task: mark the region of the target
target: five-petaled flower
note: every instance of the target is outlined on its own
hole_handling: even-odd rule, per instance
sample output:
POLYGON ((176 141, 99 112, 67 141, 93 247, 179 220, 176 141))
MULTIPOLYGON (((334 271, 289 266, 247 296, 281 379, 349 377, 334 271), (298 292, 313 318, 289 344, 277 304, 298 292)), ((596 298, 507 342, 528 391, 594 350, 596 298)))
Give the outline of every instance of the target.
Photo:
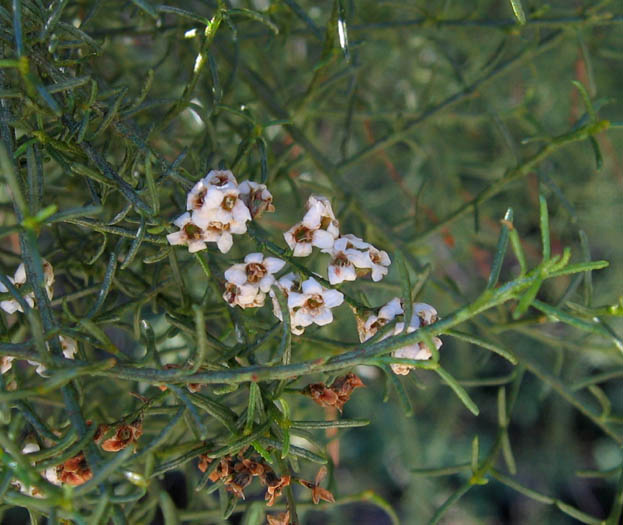
POLYGON ((328 267, 328 276, 330 284, 338 284, 344 281, 354 281, 358 276, 370 273, 373 281, 380 281, 387 273, 391 260, 385 251, 379 250, 370 244, 351 234, 347 234, 336 239, 331 248, 322 251, 330 254, 332 259, 328 267))
POLYGON ((239 196, 247 206, 253 219, 261 217, 264 212, 274 212, 275 208, 273 204, 273 199, 272 195, 268 190, 266 185, 247 180, 240 183, 238 188, 240 192, 239 196))
POLYGON ((331 492, 324 488, 320 487, 320 484, 327 474, 327 469, 323 465, 319 470, 317 474, 313 483, 309 481, 301 479, 299 482, 302 485, 312 490, 312 500, 314 504, 318 504, 322 500, 330 503, 334 503, 335 501, 334 497, 331 492))
POLYGON ((313 246, 327 250, 331 248, 335 240, 339 235, 339 223, 334 214, 329 200, 324 197, 311 195, 306 204, 307 211, 302 221, 291 227, 284 235, 287 244, 293 251, 294 257, 304 257, 311 254, 313 246))
POLYGON ((290 313, 291 325, 292 332, 299 335, 303 333, 304 328, 312 324, 316 324, 320 326, 327 325, 333 321, 333 315, 331 309, 341 305, 344 299, 344 295, 339 291, 325 288, 316 281, 312 276, 301 283, 301 292, 295 291, 289 291, 287 298, 287 302, 290 313))
POLYGON ((275 280, 273 274, 281 270, 286 262, 273 257, 265 257, 260 253, 251 253, 246 256, 243 263, 235 264, 225 271, 226 287, 223 297, 230 305, 237 305, 243 308, 263 306, 266 294, 270 289, 275 280))

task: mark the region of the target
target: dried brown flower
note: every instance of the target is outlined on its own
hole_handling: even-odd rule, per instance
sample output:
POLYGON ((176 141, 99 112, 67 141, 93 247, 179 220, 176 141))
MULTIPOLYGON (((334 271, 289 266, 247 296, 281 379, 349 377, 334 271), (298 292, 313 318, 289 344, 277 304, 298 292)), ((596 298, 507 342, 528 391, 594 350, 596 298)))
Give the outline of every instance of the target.
POLYGON ((110 452, 117 452, 123 449, 130 444, 136 442, 142 434, 142 420, 138 419, 130 424, 123 424, 118 426, 113 437, 102 442, 100 446, 104 450, 110 452))
POLYGON ((75 456, 67 460, 56 468, 57 478, 63 483, 74 486, 81 485, 92 478, 92 472, 87 463, 83 452, 80 452, 75 456))
POLYGON ((210 463, 213 461, 213 458, 208 457, 206 454, 201 454, 199 457, 199 462, 198 467, 201 472, 206 472, 210 463))
POLYGON ((322 500, 330 503, 334 503, 335 501, 334 497, 330 491, 319 486, 322 480, 326 477, 327 471, 326 467, 322 466, 319 470, 313 483, 309 481, 303 480, 299 480, 299 483, 308 488, 312 490, 312 500, 314 504, 318 504, 322 500))
POLYGON ((359 377, 352 372, 346 375, 336 378, 329 388, 323 383, 316 383, 307 385, 302 392, 305 395, 312 398, 319 405, 325 407, 335 407, 341 412, 344 405, 349 399, 354 389, 360 387, 365 386, 359 377))
POLYGON ((267 506, 272 506, 281 494, 283 489, 289 485, 290 485, 291 478, 288 474, 281 477, 279 477, 272 471, 267 473, 264 479, 267 486, 267 491, 265 497, 267 506))

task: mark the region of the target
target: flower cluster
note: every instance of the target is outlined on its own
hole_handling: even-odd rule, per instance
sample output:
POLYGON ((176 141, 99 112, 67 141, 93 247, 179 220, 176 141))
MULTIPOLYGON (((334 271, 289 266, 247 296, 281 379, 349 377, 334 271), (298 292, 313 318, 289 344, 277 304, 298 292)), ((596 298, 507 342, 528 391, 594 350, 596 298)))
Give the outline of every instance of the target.
MULTIPOLYGON (((272 506, 281 494, 283 489, 289 485, 291 480, 289 474, 279 477, 267 463, 260 458, 245 457, 246 448, 234 456, 228 455, 221 458, 218 464, 210 474, 209 479, 214 482, 222 481, 227 490, 239 498, 245 499, 244 489, 250 485, 254 477, 258 477, 262 485, 267 487, 265 498, 268 506, 272 506)), ((213 459, 204 454, 199 456, 198 469, 205 473, 213 459)))
POLYGON ((187 196, 186 212, 173 222, 180 230, 166 236, 171 245, 186 245, 191 253, 199 251, 207 248, 206 242, 214 242, 222 253, 227 253, 233 245, 233 234, 246 234, 248 221, 266 211, 273 211, 272 197, 266 186, 248 181, 239 185, 232 172, 228 170, 212 170, 191 189, 187 196))
MULTIPOLYGON (((400 298, 394 298, 381 308, 377 315, 371 315, 359 326, 359 337, 362 342, 368 340, 384 326, 404 315, 404 311, 400 298)), ((406 329, 406 333, 412 333, 421 327, 430 325, 438 320, 437 310, 426 303, 412 303, 412 316, 406 329)), ((420 360, 429 360, 432 355, 430 350, 424 342, 417 342, 398 349, 392 353, 393 357, 420 360)), ((383 335, 383 339, 394 335, 398 335, 405 332, 405 326, 404 319, 395 322, 392 330, 383 335)), ((407 364, 390 364, 393 372, 400 375, 407 375, 413 367, 407 364)), ((433 342, 438 350, 442 345, 442 341, 437 337, 432 337, 433 342)))
MULTIPOLYGON (((323 287, 311 276, 300 284, 295 274, 291 273, 282 277, 277 284, 286 297, 290 318, 292 334, 301 335, 306 327, 312 324, 320 326, 330 324, 333 320, 333 315, 331 309, 342 304, 344 296, 341 292, 323 287)), ((273 310, 276 317, 283 321, 281 308, 273 290, 270 295, 273 299, 273 310)))
POLYGON ((225 271, 226 286, 223 297, 230 306, 238 305, 242 308, 255 307, 260 307, 264 305, 266 295, 275 281, 274 274, 284 268, 285 262, 277 258, 271 257, 265 257, 260 253, 250 253, 245 258, 243 263, 235 264, 225 271))
MULTIPOLYGON (((44 285, 48 297, 51 301, 54 293, 53 286, 55 279, 53 267, 45 258, 43 261, 44 285)), ((78 350, 76 341, 68 336, 58 335, 63 355, 66 359, 73 359, 78 350)), ((18 289, 28 282, 24 263, 20 263, 13 277, 8 277, 12 284, 18 289)), ((23 312, 22 306, 14 299, 0 301, 0 308, 10 314, 17 312, 23 312)), ((0 373, 4 374, 12 368, 12 362, 15 358, 11 356, 3 356, 0 360, 0 373)), ((46 376, 46 367, 38 361, 28 360, 28 363, 36 367, 36 373, 42 376, 46 376)), ((26 293, 23 298, 32 309, 35 305, 34 291, 26 293)), ((0 293, 5 293, 9 290, 0 282, 0 293)))
MULTIPOLYGON (((15 479, 11 481, 11 485, 21 492, 30 496, 40 498, 44 497, 44 494, 34 486, 28 486, 22 483, 20 480, 15 479)), ((50 467, 40 473, 46 480, 55 485, 60 485, 61 483, 57 476, 57 468, 53 467, 50 467)), ((21 453, 26 455, 35 453, 40 451, 40 447, 38 443, 34 442, 27 442, 21 450, 21 453)))
POLYGON ((340 236, 339 223, 335 216, 330 202, 326 197, 311 195, 308 200, 306 206, 307 211, 302 221, 291 227, 284 235, 287 244, 292 249, 294 257, 304 257, 310 255, 313 247, 320 248, 322 252, 331 255, 331 261, 328 267, 328 274, 329 282, 333 285, 348 281, 354 281, 357 277, 370 273, 374 282, 379 281, 387 274, 391 260, 386 252, 378 249, 352 234, 347 234, 340 236))
POLYGON ((301 392, 312 399, 321 406, 326 407, 334 407, 341 412, 345 403, 349 400, 354 389, 365 386, 361 379, 353 373, 336 378, 332 384, 328 387, 323 383, 315 383, 307 385, 301 392))

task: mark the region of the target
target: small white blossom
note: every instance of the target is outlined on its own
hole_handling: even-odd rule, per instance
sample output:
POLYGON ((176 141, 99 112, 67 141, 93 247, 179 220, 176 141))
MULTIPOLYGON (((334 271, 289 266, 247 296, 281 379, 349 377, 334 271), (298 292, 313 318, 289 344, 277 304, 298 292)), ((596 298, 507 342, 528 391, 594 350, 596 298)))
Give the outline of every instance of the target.
POLYGON ((11 356, 3 356, 1 357, 0 358, 0 374, 4 374, 9 371, 12 367, 12 362, 15 358, 11 356))
MULTIPOLYGON (((294 273, 290 272, 279 279, 276 284, 283 293, 287 302, 290 292, 299 292, 302 290, 301 286, 301 282, 298 276, 294 273)), ((272 288, 269 293, 272 300, 274 316, 283 322, 283 317, 280 305, 276 295, 272 288)), ((304 327, 296 327, 291 324, 291 331, 296 335, 301 335, 304 331, 304 327)), ((290 311, 290 316, 292 316, 292 312, 290 311)))
POLYGON ((293 251, 293 255, 297 257, 302 257, 310 255, 314 246, 324 250, 328 250, 332 247, 335 240, 339 235, 339 224, 334 214, 329 201, 324 197, 311 195, 306 204, 307 211, 302 221, 291 227, 284 235, 287 244, 293 251))
POLYGON ((253 219, 258 218, 265 212, 274 212, 275 208, 273 204, 273 199, 272 195, 268 190, 266 185, 247 180, 240 183, 238 188, 240 192, 240 197, 248 208, 253 219))
POLYGON ((168 242, 172 245, 184 245, 188 246, 189 252, 193 253, 207 248, 206 241, 206 233, 203 229, 193 222, 190 213, 186 212, 175 220, 174 223, 180 230, 167 235, 168 242))
POLYGON ((336 290, 327 289, 322 286, 311 276, 301 284, 302 289, 300 293, 292 290, 288 295, 287 299, 288 307, 290 311, 292 331, 295 333, 300 332, 307 326, 314 324, 321 326, 329 324, 333 321, 333 315, 331 309, 336 307, 342 304, 344 297, 342 293, 336 290))
POLYGON ((244 309, 245 308, 256 308, 264 305, 266 294, 260 290, 256 285, 246 284, 239 286, 228 281, 225 286, 225 291, 222 298, 232 307, 237 305, 244 309))
POLYGON ((328 267, 328 277, 331 284, 336 284, 346 281, 354 281, 358 274, 357 270, 364 273, 371 272, 373 281, 379 281, 387 274, 390 261, 389 257, 385 251, 380 251, 370 244, 351 234, 348 234, 336 239, 332 247, 328 250, 322 250, 332 255, 332 260, 328 267))
MULTIPOLYGON (((44 279, 44 286, 49 299, 52 299, 53 295, 54 272, 52 266, 46 259, 42 260, 44 279)), ((17 289, 21 288, 27 281, 26 270, 23 262, 18 267, 13 277, 7 277, 17 289)), ((10 314, 17 312, 15 311, 23 312, 21 305, 14 299, 8 299, 0 302, 0 309, 10 314)), ((32 308, 35 304, 35 299, 34 292, 31 291, 23 297, 27 304, 32 308)), ((7 293, 8 289, 0 282, 0 293, 7 293)))
MULTIPOLYGON (((377 331, 400 315, 405 315, 399 298, 394 298, 380 309, 378 315, 371 315, 360 328, 360 341, 365 341, 372 337, 377 331)), ((431 306, 425 303, 413 303, 412 308, 412 316, 405 333, 411 333, 423 326, 427 326, 437 321, 437 311, 431 306)), ((391 354, 395 357, 419 360, 427 360, 431 358, 432 353, 424 342, 417 342, 397 349, 391 354)), ((383 336, 383 340, 393 335, 399 335, 404 333, 404 320, 396 323, 391 331, 383 336)), ((411 365, 391 364, 393 372, 400 375, 407 375, 413 367, 411 365)), ((437 337, 433 337, 432 340, 438 350, 442 345, 442 341, 437 337)))
MULTIPOLYGON (((72 338, 63 335, 59 335, 59 339, 63 355, 67 359, 74 359, 74 357, 77 352, 77 342, 72 338)), ((47 369, 41 362, 28 360, 28 363, 36 367, 35 372, 39 375, 43 377, 48 377, 46 373, 47 369)), ((46 347, 48 347, 46 342, 46 347)))
POLYGON ((267 293, 275 281, 274 274, 282 269, 285 265, 285 261, 272 257, 265 257, 260 253, 251 253, 246 256, 243 263, 232 265, 224 274, 227 281, 240 286, 247 284, 256 285, 262 292, 267 293))

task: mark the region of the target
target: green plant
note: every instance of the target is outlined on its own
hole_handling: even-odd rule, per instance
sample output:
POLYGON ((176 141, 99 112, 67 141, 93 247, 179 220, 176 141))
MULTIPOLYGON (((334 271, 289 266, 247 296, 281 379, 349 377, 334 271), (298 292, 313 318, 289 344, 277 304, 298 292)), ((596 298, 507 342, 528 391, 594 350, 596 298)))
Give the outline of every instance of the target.
MULTIPOLYGON (((585 214, 574 209, 591 187, 582 174, 614 173, 610 137, 622 124, 601 114, 617 111, 595 92, 598 81, 613 91, 616 82, 591 62, 593 53, 606 62, 620 39, 613 31, 623 19, 611 2, 586 2, 582 8, 475 1, 473 11, 458 3, 423 8, 392 2, 332 2, 320 7, 311 2, 178 2, 179 7, 137 0, 132 2, 14 0, 0 4, 0 169, 6 185, 1 191, 2 336, 0 493, 5 507, 26 507, 32 522, 150 523, 159 512, 165 523, 221 521, 243 511, 245 523, 260 523, 268 510, 262 501, 241 501, 253 475, 267 484, 266 499, 289 517, 271 515, 272 522, 298 522, 312 507, 339 517, 344 505, 372 503, 391 521, 439 522, 476 485, 501 485, 557 510, 552 523, 566 515, 585 523, 617 524, 623 503, 622 464, 583 475, 616 478, 599 518, 549 488, 534 488, 517 475, 515 440, 529 433, 528 414, 553 391, 595 428, 608 451, 623 445, 620 385, 623 342, 616 332, 623 305, 612 296, 621 268, 594 291, 593 282, 609 262, 592 259, 585 214), (267 186, 274 197, 275 215, 250 214, 240 235, 189 255, 171 223, 186 209, 187 193, 212 169, 267 186), (342 234, 351 231, 389 253, 393 268, 385 280, 329 283, 326 256, 316 252, 303 259, 282 236, 302 216, 309 193, 331 198, 342 234), (277 320, 269 306, 247 309, 226 271, 251 252, 284 260, 297 280, 316 279, 324 290, 338 289, 344 300, 331 326, 301 328, 288 298, 295 286, 272 285, 277 320), (409 457, 409 475, 459 475, 464 481, 433 504, 434 490, 417 487, 431 499, 421 508, 415 495, 395 506, 382 481, 366 480, 354 487, 338 483, 336 442, 354 470, 386 460, 396 435, 405 443, 430 441, 426 456, 409 457), (570 104, 559 108, 557 70, 568 54, 571 39, 581 51, 570 104), (332 432, 368 425, 377 412, 383 382, 395 433, 382 432, 376 445, 369 429, 356 429, 337 439, 332 432), (181 470, 193 496, 190 505, 178 505, 164 475, 181 470), (442 318, 409 328, 416 299, 434 303, 442 318), (401 299, 401 309, 365 333, 365 326, 393 296, 401 299), (414 413, 436 430, 425 439, 400 427, 414 413), (382 457, 356 450, 348 459, 349 439, 361 440, 382 457), (448 468, 417 469, 417 465, 466 457, 448 468), (42 377, 6 357, 38 363, 42 377), (491 42, 473 42, 477 30, 493 30, 491 42), (352 371, 371 374, 345 405, 358 382, 352 371), (410 344, 427 356, 397 357, 410 344), (49 482, 48 468, 61 478, 61 487, 49 482), (517 181, 530 181, 525 192, 516 192, 517 181), (51 285, 46 260, 53 269, 57 282, 51 285), (25 279, 12 274, 23 262, 25 279), (328 490, 320 485, 328 464, 328 490), (568 146, 589 144, 590 153, 568 146), (515 94, 510 77, 525 90, 515 94), (437 427, 452 418, 459 426, 437 427)), ((581 446, 585 439, 555 436, 549 441, 581 446)), ((205 226, 185 223, 190 238, 205 226)), ((531 458, 535 446, 519 445, 531 458)), ((295 242, 310 233, 293 231, 295 242)), ((566 422, 552 418, 559 432, 566 422)))

